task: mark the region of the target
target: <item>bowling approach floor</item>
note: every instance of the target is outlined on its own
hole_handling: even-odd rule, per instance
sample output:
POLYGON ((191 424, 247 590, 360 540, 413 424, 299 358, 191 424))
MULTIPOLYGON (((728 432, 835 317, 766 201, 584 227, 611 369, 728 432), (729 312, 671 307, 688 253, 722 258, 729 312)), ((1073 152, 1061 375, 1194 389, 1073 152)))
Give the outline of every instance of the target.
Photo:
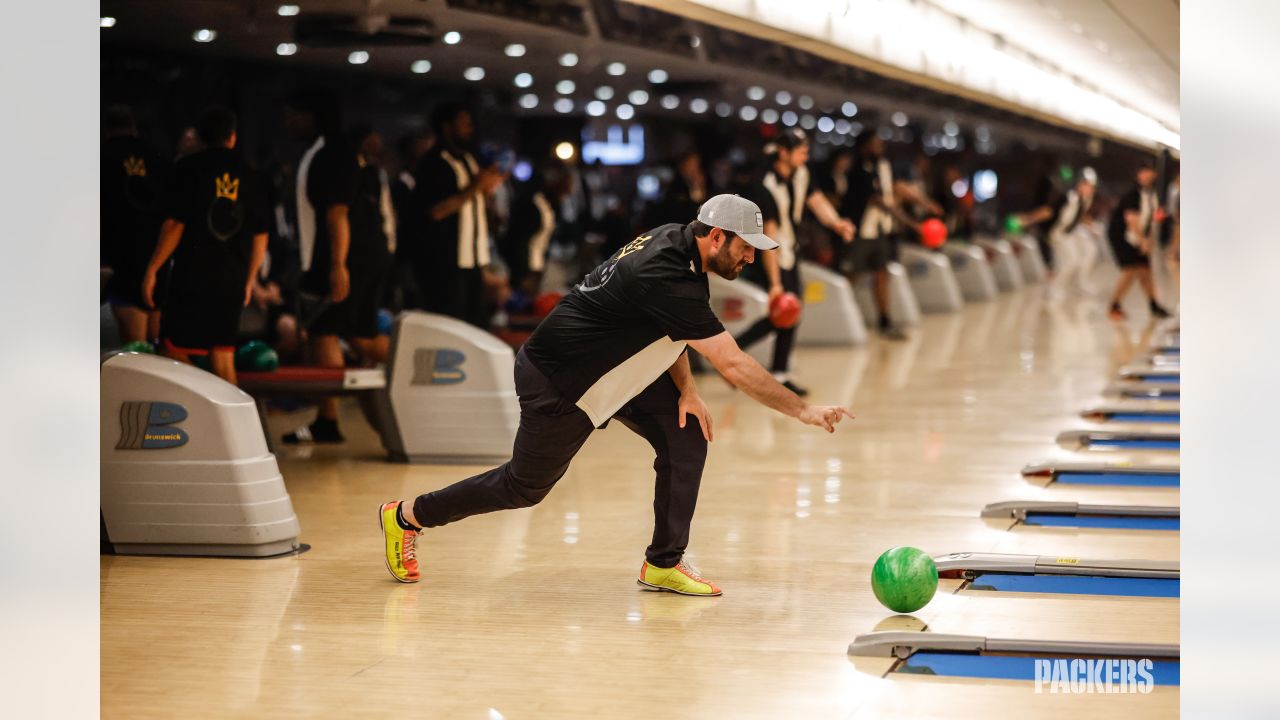
MULTIPOLYGON (((859 632, 906 628, 1003 637, 1177 643, 1178 599, 953 592, 959 581, 943 581, 935 600, 911 617, 895 616, 877 603, 868 584, 872 563, 888 547, 913 544, 931 554, 973 551, 1177 560, 1177 532, 1018 527, 978 518, 985 503, 1018 499, 1065 499, 1096 503, 1179 504, 1177 488, 1039 487, 1020 478, 1024 464, 1054 458, 1089 458, 1055 446, 1057 432, 1086 425, 1078 415, 1146 344, 1140 310, 1123 330, 1106 320, 1102 303, 1048 305, 1037 286, 949 316, 928 316, 908 343, 873 342, 863 349, 801 349, 796 362, 815 402, 847 403, 858 417, 830 435, 776 415, 732 391, 717 376, 703 376, 699 385, 716 418, 688 559, 725 589, 721 598, 703 599, 640 591, 634 581, 651 528, 651 451, 617 424, 594 435, 554 492, 536 508, 482 516, 428 532, 418 544, 425 580, 414 586, 396 584, 385 571, 376 516, 378 502, 440 487, 481 468, 390 465, 353 406, 344 407, 345 446, 282 451, 281 467, 310 552, 273 560, 103 557, 101 563, 101 686, 103 717, 337 717, 530 718, 703 716, 734 718, 955 717, 1169 717, 1177 712, 1178 688, 1158 687, 1149 695, 1037 695, 1031 683, 883 674, 889 661, 846 657, 846 646, 859 632)), ((299 414, 270 418, 276 433, 306 420, 299 414)), ((1119 453, 1093 453, 1093 459, 1119 459, 1119 453)))

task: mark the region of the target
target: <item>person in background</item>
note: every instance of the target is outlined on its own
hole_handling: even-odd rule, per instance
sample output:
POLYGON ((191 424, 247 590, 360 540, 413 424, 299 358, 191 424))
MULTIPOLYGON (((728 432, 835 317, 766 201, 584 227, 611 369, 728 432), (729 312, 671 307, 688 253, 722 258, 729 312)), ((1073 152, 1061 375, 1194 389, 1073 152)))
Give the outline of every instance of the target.
POLYGON ((429 133, 416 132, 403 135, 398 144, 399 170, 391 182, 391 194, 395 212, 397 238, 408 240, 396 243, 391 281, 390 306, 395 309, 423 308, 423 301, 414 270, 418 263, 413 254, 422 250, 422 244, 411 240, 422 235, 423 213, 414 207, 416 182, 414 173, 422 158, 435 145, 435 139, 429 133))
POLYGON ((346 320, 348 342, 359 351, 362 359, 367 365, 386 362, 389 349, 389 336, 378 334, 377 317, 382 305, 397 243, 397 236, 389 177, 382 166, 384 148, 381 135, 368 126, 363 124, 350 131, 350 145, 356 149, 356 158, 359 168, 354 199, 349 212, 351 245, 347 260, 351 278, 351 294, 345 302, 349 316, 346 320))
POLYGON ((128 107, 117 105, 107 109, 104 120, 104 140, 101 151, 101 210, 100 263, 113 271, 106 287, 106 297, 118 326, 122 343, 154 340, 159 330, 159 317, 140 294, 144 275, 155 246, 163 217, 162 194, 168 172, 167 163, 139 139, 133 114, 128 107))
POLYGON ((181 132, 175 147, 174 162, 178 161, 201 150, 204 146, 200 139, 198 131, 196 127, 186 127, 181 132))
MULTIPOLYGON (((777 250, 763 250, 759 270, 753 265, 744 278, 766 289, 770 304, 785 292, 794 293, 799 300, 804 294, 799 270, 798 245, 796 230, 808 211, 846 243, 852 240, 855 230, 853 223, 838 214, 816 183, 812 183, 808 169, 809 139, 802 129, 785 129, 765 151, 772 163, 747 197, 759 206, 763 219, 764 233, 778 243, 777 250)), ((797 328, 778 328, 773 325, 770 318, 765 317, 755 323, 736 339, 738 346, 745 348, 776 332, 771 368, 774 378, 791 392, 803 397, 808 391, 794 383, 790 376, 790 360, 797 328)))
POLYGON ((1169 313, 1156 302, 1149 256, 1151 252, 1159 200, 1154 187, 1157 174, 1153 165, 1143 165, 1137 170, 1135 185, 1118 202, 1112 215, 1108 230, 1110 244, 1121 273, 1116 285, 1109 313, 1112 319, 1121 320, 1126 317, 1120 303, 1136 278, 1147 297, 1151 314, 1156 318, 1168 317, 1169 313))
POLYGON ((228 109, 214 106, 203 114, 197 127, 204 149, 184 158, 176 167, 159 239, 139 289, 148 306, 153 308, 158 271, 173 257, 173 266, 168 295, 164 302, 160 333, 164 355, 189 363, 202 356, 208 356, 210 370, 229 383, 236 383, 234 359, 242 309, 250 302, 254 280, 266 254, 269 217, 265 184, 236 150, 236 116, 228 109))
MULTIPOLYGON (((300 284, 300 322, 309 337, 313 363, 325 367, 345 367, 339 338, 351 334, 349 305, 345 303, 351 292, 352 279, 347 262, 351 246, 350 210, 356 199, 359 170, 355 154, 347 145, 342 134, 337 100, 325 91, 306 89, 294 93, 287 99, 285 122, 290 134, 308 146, 299 163, 295 184, 299 246, 303 273, 300 284)), ((286 444, 314 443, 339 443, 345 441, 338 427, 338 409, 336 397, 321 400, 316 421, 283 436, 286 444)))
POLYGON ((848 194, 843 212, 856 224, 858 231, 857 239, 847 246, 846 256, 840 262, 853 284, 869 272, 873 279, 873 295, 878 313, 877 324, 881 336, 893 340, 905 340, 905 333, 893 325, 889 313, 889 263, 897 259, 896 218, 902 214, 895 200, 896 191, 891 164, 884 156, 883 141, 872 131, 866 130, 857 137, 854 148, 856 160, 850 174, 848 194))
POLYGON ((1055 204, 1036 208, 1018 217, 1024 227, 1045 226, 1052 254, 1056 260, 1056 270, 1049 280, 1048 295, 1051 300, 1061 299, 1072 286, 1087 295, 1094 291, 1089 276, 1097 257, 1097 243, 1093 236, 1093 225, 1088 219, 1092 212, 1097 182, 1096 172, 1087 166, 1081 172, 1075 185, 1059 196, 1055 204))
POLYGON ((1167 254, 1167 262, 1175 294, 1180 292, 1180 174, 1177 174, 1169 184, 1166 197, 1166 220, 1169 236, 1167 254))
POLYGON ((422 221, 421 234, 415 238, 402 238, 401 242, 418 243, 410 254, 415 258, 416 276, 426 310, 451 316, 485 329, 487 324, 483 268, 489 264, 490 238, 485 207, 486 198, 505 180, 505 174, 496 167, 481 168, 470 150, 474 137, 472 114, 458 102, 443 102, 432 113, 432 125, 438 143, 423 157, 416 170, 413 209, 422 221))
POLYGON ((571 191, 571 177, 562 165, 549 165, 518 190, 512 203, 508 230, 502 245, 503 259, 508 268, 510 288, 521 292, 528 299, 532 300, 539 292, 549 244, 557 223, 556 210, 571 191))

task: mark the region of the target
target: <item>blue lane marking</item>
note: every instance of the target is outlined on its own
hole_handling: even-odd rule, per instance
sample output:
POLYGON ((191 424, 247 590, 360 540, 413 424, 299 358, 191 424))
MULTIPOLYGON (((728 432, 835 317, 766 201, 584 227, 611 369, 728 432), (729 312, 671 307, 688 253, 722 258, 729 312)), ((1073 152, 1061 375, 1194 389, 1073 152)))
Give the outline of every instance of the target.
POLYGON ((1123 391, 1123 396, 1131 398, 1144 399, 1155 399, 1180 400, 1180 390, 1161 390, 1154 389, 1150 390, 1127 390, 1123 391))
POLYGON ((1086 516, 1044 513, 1028 513, 1025 521, 1027 525, 1061 527, 1097 528, 1102 529, 1169 530, 1180 531, 1180 518, 1137 516, 1086 516))
POLYGON ((1180 413, 1156 413, 1132 412, 1130 413, 1115 413, 1107 416, 1107 420, 1117 422, 1179 423, 1180 421, 1180 413))
POLYGON ((1120 596, 1159 597, 1180 597, 1180 580, 1167 578, 1141 578, 1067 575, 1033 575, 981 574, 971 582, 969 589, 992 591, 1066 594, 1120 596))
MULTIPOLYGON (((1030 681, 1035 681, 1035 658, 918 651, 900 665, 895 672, 924 674, 951 677, 965 677, 1030 681)), ((1159 660, 1153 662, 1149 672, 1156 685, 1180 686, 1180 660, 1159 660)), ((1038 659, 1053 659, 1047 656, 1038 659)))
POLYGON ((1097 485, 1147 486, 1152 487, 1180 487, 1180 473, 1156 473, 1148 474, 1126 473, 1105 473, 1061 472, 1056 475, 1055 481, 1066 484, 1097 485))
POLYGON ((1180 384, 1180 376, 1154 375, 1140 375, 1139 377, 1141 382, 1157 384, 1180 384))
POLYGON ((1087 445, 1091 446, 1148 449, 1180 449, 1180 440, 1129 439, 1115 439, 1093 438, 1087 440, 1087 445))

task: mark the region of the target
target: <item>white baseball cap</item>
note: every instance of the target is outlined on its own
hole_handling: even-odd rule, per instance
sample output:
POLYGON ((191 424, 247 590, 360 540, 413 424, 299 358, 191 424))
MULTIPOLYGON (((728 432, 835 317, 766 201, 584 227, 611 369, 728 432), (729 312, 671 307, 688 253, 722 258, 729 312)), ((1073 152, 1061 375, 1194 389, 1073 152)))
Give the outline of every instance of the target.
POLYGON ((759 207, 753 202, 740 196, 731 194, 721 194, 708 199, 699 209, 697 220, 707 225, 731 232, 741 237, 749 244, 758 249, 771 250, 779 247, 778 243, 763 234, 763 218, 759 207))

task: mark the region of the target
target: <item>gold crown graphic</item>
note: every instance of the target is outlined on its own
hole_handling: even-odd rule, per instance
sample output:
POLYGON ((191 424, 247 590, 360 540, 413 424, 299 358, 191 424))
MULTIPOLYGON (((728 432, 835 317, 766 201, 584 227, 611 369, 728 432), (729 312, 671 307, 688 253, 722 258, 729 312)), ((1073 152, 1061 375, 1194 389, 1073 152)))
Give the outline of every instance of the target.
POLYGON ((123 163, 126 174, 130 176, 146 177, 146 168, 143 160, 135 156, 129 156, 123 163))
POLYGON ((227 198, 233 202, 237 201, 239 185, 239 179, 231 177, 229 173, 224 173, 221 177, 215 178, 215 198, 227 198))

